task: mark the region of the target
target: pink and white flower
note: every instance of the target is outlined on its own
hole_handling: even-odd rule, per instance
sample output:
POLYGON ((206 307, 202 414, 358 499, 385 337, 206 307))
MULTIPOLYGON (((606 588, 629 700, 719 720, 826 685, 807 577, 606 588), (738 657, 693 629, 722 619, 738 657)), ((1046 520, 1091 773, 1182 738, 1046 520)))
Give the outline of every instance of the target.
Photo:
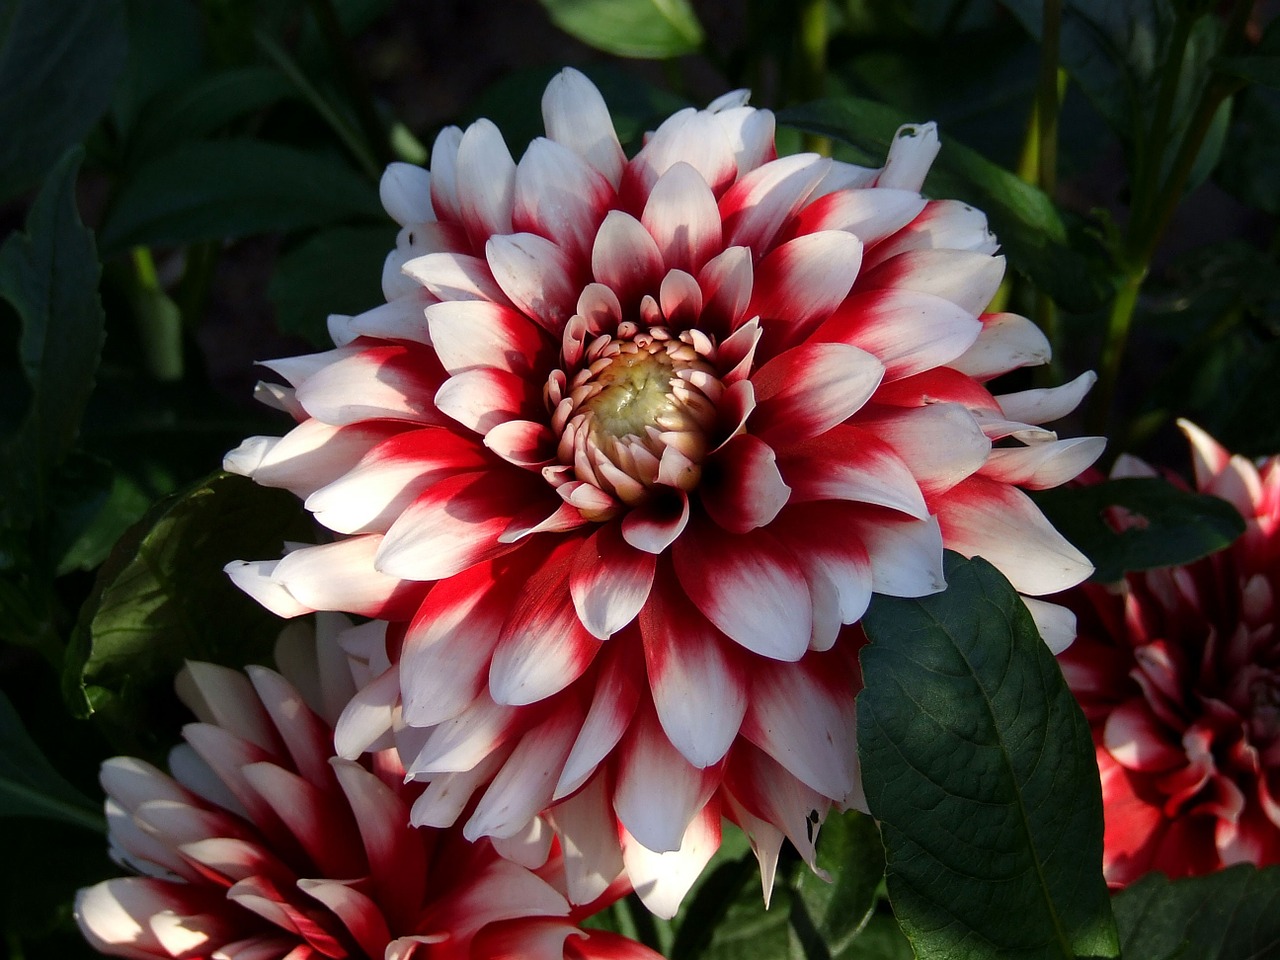
MULTIPOLYGON (((374 754, 367 764, 332 758, 332 721, 356 687, 344 654, 332 638, 318 649, 308 629, 294 629, 277 648, 283 674, 257 666, 244 673, 209 664, 189 663, 178 679, 178 693, 199 718, 184 729, 185 742, 170 755, 171 777, 142 760, 121 756, 105 762, 101 772, 113 859, 138 875, 106 881, 78 892, 75 916, 87 941, 102 953, 124 957, 234 960, 341 958, 380 960, 501 960, 515 955, 532 960, 661 960, 654 952, 622 937, 577 926, 591 908, 574 909, 566 899, 562 857, 544 847, 536 870, 506 859, 487 841, 470 844, 455 830, 413 829, 407 822, 412 795, 394 753, 374 754)), ((607 899, 627 891, 623 883, 608 890, 607 899)))
MULTIPOLYGON (((1233 545, 1191 565, 1130 574, 1115 585, 1085 584, 1068 596, 1080 616, 1080 639, 1061 659, 1064 673, 1092 726, 1102 782, 1105 820, 1104 873, 1113 886, 1125 886, 1153 869, 1174 877, 1204 873, 1242 862, 1264 865, 1280 863, 1280 562, 1280 456, 1257 465, 1240 456, 1232 456, 1203 431, 1184 420, 1180 424, 1192 445, 1197 488, 1231 502, 1245 518, 1246 531, 1233 545)), ((1129 457, 1119 465, 1125 475, 1152 475, 1151 468, 1129 457)))
POLYGON ((430 171, 395 163, 382 179, 383 204, 403 228, 383 276, 388 303, 359 316, 330 318, 335 350, 266 364, 289 383, 261 393, 299 421, 285 437, 253 437, 227 456, 226 468, 296 492, 335 540, 228 568, 239 585, 281 615, 336 608, 392 622, 392 668, 360 696, 339 736, 350 756, 394 727, 409 776, 431 782, 414 822, 442 823, 459 814, 437 797, 481 795, 465 829, 470 836, 514 837, 544 811, 567 845, 583 850, 600 882, 621 862, 652 909, 669 914, 718 842, 722 812, 750 833, 769 877, 784 834, 812 860, 812 838, 829 805, 861 802, 854 739, 857 628, 873 592, 916 597, 943 589, 943 546, 992 560, 1023 594, 1054 649, 1069 643, 1074 627, 1066 610, 1033 598, 1079 583, 1092 569, 1019 489, 1054 486, 1074 476, 1100 454, 1102 439, 1061 440, 1040 425, 1070 413, 1093 382, 1089 373, 1060 388, 994 396, 983 383, 1005 371, 1048 360, 1047 341, 1024 317, 983 313, 1005 271, 983 214, 961 203, 927 200, 918 192, 939 145, 933 124, 902 128, 882 169, 867 169, 810 154, 776 158, 773 114, 748 107, 741 91, 672 116, 627 160, 597 89, 569 69, 553 79, 542 100, 547 137, 534 140, 517 164, 491 122, 443 131, 435 143, 430 171))

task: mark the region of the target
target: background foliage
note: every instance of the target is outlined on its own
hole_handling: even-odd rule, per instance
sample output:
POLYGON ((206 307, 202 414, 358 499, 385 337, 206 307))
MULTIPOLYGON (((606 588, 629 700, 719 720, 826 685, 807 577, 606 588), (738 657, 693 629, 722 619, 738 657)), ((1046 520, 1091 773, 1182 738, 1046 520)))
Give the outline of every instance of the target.
MULTIPOLYGON (((945 144, 925 190, 985 209, 1012 268, 997 303, 1036 318, 1056 344, 1055 364, 1035 386, 1096 367, 1103 377, 1085 417, 1112 445, 1186 471, 1170 421, 1186 415, 1246 455, 1280 450, 1280 264, 1280 35, 1273 3, 1146 0, 602 0, 0 0, 0 584, 0 916, 10 957, 88 957, 69 919, 75 888, 109 875, 95 773, 100 760, 122 750, 161 760, 182 721, 169 682, 184 655, 238 664, 265 658, 278 624, 217 573, 228 558, 267 555, 310 530, 294 498, 210 471, 243 436, 280 428, 250 402, 253 360, 325 346, 325 316, 377 304, 382 259, 395 234, 377 201, 377 175, 391 158, 421 163, 442 124, 491 116, 516 154, 540 131, 537 103, 546 80, 564 63, 582 67, 603 90, 627 145, 677 107, 750 85, 756 104, 781 110, 780 150, 818 149, 877 166, 898 124, 936 118, 945 144)), ((758 871, 741 838, 730 839, 675 921, 661 922, 625 901, 598 920, 684 960, 1024 957, 1240 958, 1280 955, 1280 871, 1240 869, 1177 884, 1153 876, 1109 900, 1098 876, 1098 786, 1083 721, 1011 589, 988 565, 951 557, 949 593, 920 601, 878 600, 867 618, 860 747, 873 819, 846 813, 824 824, 818 859, 831 884, 785 858, 768 912, 761 911, 758 871)), ((1147 480, 1046 493, 1040 504, 1097 563, 1100 577, 1191 560, 1231 542, 1241 526, 1230 507, 1147 480), (1114 503, 1150 522, 1118 535, 1097 520, 1114 503)))

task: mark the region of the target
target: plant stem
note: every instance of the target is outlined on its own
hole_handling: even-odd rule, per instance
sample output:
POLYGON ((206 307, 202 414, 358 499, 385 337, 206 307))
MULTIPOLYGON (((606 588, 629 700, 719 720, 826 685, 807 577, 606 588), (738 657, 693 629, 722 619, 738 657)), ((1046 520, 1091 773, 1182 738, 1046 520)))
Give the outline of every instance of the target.
POLYGON ((184 370, 182 315, 176 303, 170 298, 161 285, 153 256, 149 248, 139 245, 130 251, 134 271, 131 286, 130 297, 139 331, 143 355, 148 373, 159 382, 175 382, 182 379, 184 370))
POLYGON ((1099 386, 1089 410, 1087 421, 1088 432, 1105 436, 1114 403, 1116 388, 1129 333, 1140 290, 1146 275, 1146 264, 1129 270, 1117 294, 1108 319, 1106 336, 1101 357, 1099 386))
MULTIPOLYGON (((800 54, 799 85, 802 100, 818 99, 825 95, 828 35, 827 8, 826 0, 802 0, 799 7, 799 32, 800 54)), ((811 133, 804 133, 803 145, 806 150, 829 156, 832 148, 829 137, 811 133)))
POLYGON ((366 141, 372 151, 380 172, 392 158, 386 129, 378 116, 371 90, 364 75, 357 67, 351 47, 331 0, 309 0, 309 5, 328 47, 339 77, 350 99, 366 141))

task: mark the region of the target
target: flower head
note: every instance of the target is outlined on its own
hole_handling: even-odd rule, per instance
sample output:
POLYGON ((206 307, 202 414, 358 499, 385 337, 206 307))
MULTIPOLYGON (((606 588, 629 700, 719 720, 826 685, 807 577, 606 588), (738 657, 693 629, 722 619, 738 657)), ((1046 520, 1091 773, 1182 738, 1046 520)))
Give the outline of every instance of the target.
POLYGON ((184 728, 185 743, 171 754, 171 777, 139 759, 118 757, 104 763, 102 774, 113 859, 137 873, 79 891, 76 918, 90 944, 103 953, 127 957, 256 960, 320 958, 487 960, 518 955, 536 960, 659 960, 650 950, 620 937, 578 929, 577 922, 587 911, 573 909, 564 896, 562 857, 543 846, 536 871, 505 858, 487 841, 471 845, 457 831, 417 830, 408 825, 409 794, 394 754, 373 755, 368 765, 332 758, 332 718, 356 687, 337 643, 317 649, 307 629, 283 637, 277 656, 290 679, 267 668, 249 668, 248 674, 209 664, 189 663, 178 680, 179 694, 200 719, 184 728))
MULTIPOLYGON (((229 568, 237 583, 281 614, 334 608, 407 624, 389 631, 393 671, 360 698, 397 734, 408 774, 432 782, 414 817, 424 823, 446 818, 432 802, 437 784, 484 796, 466 826, 470 836, 511 836, 545 809, 563 837, 589 821, 599 877, 620 853, 608 834, 617 811, 628 872, 654 910, 674 911, 684 880, 646 885, 647 876, 692 877, 718 841, 721 809, 750 832, 768 869, 784 833, 810 854, 815 827, 831 804, 860 802, 853 732, 856 628, 873 592, 915 597, 943 589, 942 547, 988 557, 1027 595, 1051 594, 1088 576, 1089 562, 1051 528, 1019 487, 1049 487, 1074 476, 1100 453, 1101 439, 1063 440, 1039 426, 1073 410, 1093 380, 1089 374, 1064 387, 995 397, 982 384, 1002 372, 1048 359, 1048 343, 1025 318, 984 312, 1005 267, 979 211, 918 193, 939 144, 932 124, 901 129, 882 169, 867 169, 809 154, 776 158, 773 116, 736 93, 667 119, 631 160, 624 155, 598 91, 571 69, 551 81, 542 102, 547 132, 516 163, 491 122, 441 133, 429 171, 393 164, 382 181, 383 203, 403 227, 383 279, 388 303, 359 316, 330 318, 336 350, 267 364, 290 383, 263 392, 300 421, 284 438, 253 437, 228 456, 227 468, 297 492, 336 541, 229 568)), ((1051 645, 1068 643, 1074 627, 1063 609, 1028 599, 1051 645)), ((380 735, 370 712, 353 713, 345 746, 355 751, 380 735)))
MULTIPOLYGON (((1062 658, 1063 671, 1092 725, 1103 788, 1105 823, 1104 871, 1110 884, 1122 887, 1154 869, 1172 876, 1200 874, 1244 861, 1261 866, 1280 862, 1280 632, 1280 457, 1272 457, 1260 466, 1228 453, 1203 431, 1184 420, 1181 424, 1193 447, 1197 488, 1232 502, 1245 519, 1246 531, 1233 545, 1191 565, 1130 574, 1116 585, 1085 584, 1069 598, 1080 615, 1080 639, 1062 658)), ((1153 473, 1145 464, 1129 458, 1121 466, 1129 475, 1153 473)))

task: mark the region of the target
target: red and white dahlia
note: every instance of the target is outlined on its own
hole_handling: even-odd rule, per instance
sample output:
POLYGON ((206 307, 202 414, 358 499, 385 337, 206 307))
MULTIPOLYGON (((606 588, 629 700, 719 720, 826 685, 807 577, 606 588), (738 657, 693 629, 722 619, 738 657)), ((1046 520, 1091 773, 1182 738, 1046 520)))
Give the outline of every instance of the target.
MULTIPOLYGON (((1197 488, 1233 503, 1246 521, 1245 533, 1231 546, 1191 565, 1130 574, 1116 585, 1084 584, 1068 597, 1080 616, 1080 639, 1061 659, 1064 673, 1092 726, 1102 783, 1105 819, 1104 872, 1111 885, 1124 886, 1153 869, 1174 877, 1204 873, 1242 862, 1264 865, 1280 863, 1280 581, 1280 456, 1258 465, 1226 451, 1194 424, 1179 422, 1192 445, 1197 488)), ((1120 466, 1127 475, 1152 475, 1148 466, 1129 457, 1120 466)))
MULTIPOLYGON (((332 758, 332 720, 355 689, 352 672, 334 639, 318 649, 308 628, 283 637, 277 652, 284 674, 254 666, 247 674, 210 664, 190 663, 178 678, 178 693, 197 715, 170 759, 171 777, 138 758, 116 757, 102 766, 112 858, 139 875, 106 881, 78 892, 75 916, 86 939, 99 952, 124 957, 230 960, 357 960, 500 960, 514 956, 536 960, 661 960, 651 950, 614 934, 580 929, 577 922, 591 910, 572 908, 565 896, 562 857, 557 853, 533 871, 499 855, 490 842, 468 843, 458 831, 417 830, 407 824, 411 794, 394 753, 373 755, 367 765, 332 758)), ((627 891, 624 883, 609 890, 610 897, 627 891)))
MULTIPOLYGON (((517 164, 488 120, 439 134, 428 171, 395 163, 382 179, 383 204, 403 228, 383 278, 388 303, 359 316, 330 318, 336 350, 266 364, 289 382, 262 392, 300 422, 283 438, 252 437, 227 457, 227 468, 297 492, 334 541, 228 569, 240 586, 283 615, 334 608, 392 621, 393 669, 362 694, 343 742, 350 753, 394 726, 409 776, 431 782, 414 822, 447 821, 437 796, 483 793, 465 828, 469 836, 514 837, 545 809, 567 845, 585 849, 602 881, 621 860, 652 910, 669 914, 718 842, 722 811, 750 833, 769 874, 784 832, 805 854, 829 805, 860 802, 854 735, 857 622, 874 592, 915 597, 943 589, 942 548, 986 556, 1026 595, 1052 594, 1087 577, 1091 567, 1017 487, 1050 487, 1073 477, 1101 452, 1101 439, 1061 440, 1040 425, 1071 412, 1093 381, 1090 373, 1063 387, 993 397, 984 381, 1048 357, 1048 343, 1025 318, 983 312, 1005 271, 983 214, 959 202, 927 201, 918 191, 939 145, 933 124, 899 130, 883 169, 867 169, 810 154, 775 158, 773 114, 748 107, 741 91, 667 119, 628 161, 598 90, 572 69, 551 81, 542 104, 548 137, 534 140, 517 164), (625 825, 620 854, 613 814, 625 825)), ((1047 640, 1061 648, 1075 629, 1066 610, 1029 598, 1047 640)))

